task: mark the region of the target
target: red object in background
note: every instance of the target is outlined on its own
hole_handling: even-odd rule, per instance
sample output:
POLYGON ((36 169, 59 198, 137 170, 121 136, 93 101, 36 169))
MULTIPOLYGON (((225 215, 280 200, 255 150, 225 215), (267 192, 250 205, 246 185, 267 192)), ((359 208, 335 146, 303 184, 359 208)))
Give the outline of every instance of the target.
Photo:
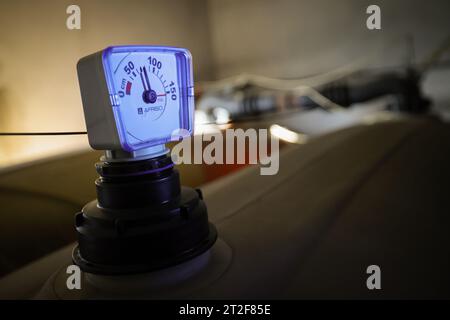
POLYGON ((209 182, 217 179, 221 177, 248 166, 248 164, 214 164, 212 165, 204 165, 205 178, 205 182, 209 182))
MULTIPOLYGON (((246 142, 245 151, 245 164, 238 164, 235 157, 235 164, 213 164, 209 165, 203 164, 203 168, 205 175, 205 182, 209 182, 231 173, 237 171, 250 165, 249 162, 250 157, 249 154, 249 149, 248 142, 246 142)), ((269 156, 271 152, 270 147, 271 147, 270 140, 270 136, 267 143, 268 151, 267 150, 269 156)), ((259 145, 258 143, 257 152, 257 161, 259 164, 259 145)), ((234 154, 236 158, 237 153, 236 142, 235 140, 234 147, 235 147, 234 154)), ((224 150, 223 158, 225 163, 226 155, 226 150, 224 150)), ((285 145, 282 143, 278 146, 281 148, 285 145)), ((205 148, 205 145, 202 146, 205 148)), ((224 139, 225 141, 225 134, 224 139)))

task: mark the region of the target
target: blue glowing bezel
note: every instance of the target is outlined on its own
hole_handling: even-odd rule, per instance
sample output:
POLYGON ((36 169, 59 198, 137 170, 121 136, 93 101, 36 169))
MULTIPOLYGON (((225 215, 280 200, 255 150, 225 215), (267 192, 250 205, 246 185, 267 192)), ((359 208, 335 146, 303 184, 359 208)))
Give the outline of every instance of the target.
POLYGON ((120 142, 122 148, 126 151, 132 152, 152 146, 164 144, 171 141, 177 141, 193 134, 194 114, 194 85, 193 78, 192 57, 189 51, 183 48, 159 46, 146 46, 137 45, 133 46, 112 46, 103 50, 102 55, 103 70, 104 70, 107 88, 110 95, 111 105, 120 142), (176 60, 180 109, 179 115, 180 117, 180 129, 186 130, 177 136, 165 136, 159 137, 137 144, 132 144, 128 139, 126 126, 121 115, 121 100, 115 87, 111 62, 110 57, 115 53, 123 53, 126 52, 146 52, 150 53, 155 52, 173 54, 176 60))

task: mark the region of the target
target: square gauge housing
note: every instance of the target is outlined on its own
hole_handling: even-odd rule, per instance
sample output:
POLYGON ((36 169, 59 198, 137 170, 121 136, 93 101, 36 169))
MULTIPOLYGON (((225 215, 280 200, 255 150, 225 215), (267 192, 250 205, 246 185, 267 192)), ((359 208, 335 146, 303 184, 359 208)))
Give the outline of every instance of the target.
POLYGON ((177 140, 193 134, 194 94, 192 56, 187 49, 171 47, 151 46, 113 46, 83 58, 78 62, 77 67, 80 88, 89 142, 92 148, 100 150, 122 150, 131 152, 177 140))

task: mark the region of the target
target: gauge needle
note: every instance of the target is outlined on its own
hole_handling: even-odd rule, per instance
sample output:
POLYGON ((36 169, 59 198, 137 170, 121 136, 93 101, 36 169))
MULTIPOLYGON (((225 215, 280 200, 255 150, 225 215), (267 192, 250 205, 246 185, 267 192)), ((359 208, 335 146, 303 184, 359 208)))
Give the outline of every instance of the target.
POLYGON ((147 72, 145 66, 143 69, 145 75, 145 79, 147 84, 148 89, 147 90, 151 91, 151 88, 147 72))
POLYGON ((144 88, 144 92, 145 91, 149 90, 149 88, 147 88, 146 84, 146 80, 144 80, 143 70, 146 70, 145 69, 144 67, 144 69, 141 67, 140 70, 140 74, 141 80, 144 88))
POLYGON ((145 67, 141 67, 140 70, 140 75, 141 79, 144 89, 142 96, 143 99, 145 103, 155 103, 157 99, 157 95, 155 91, 151 89, 150 83, 147 72, 145 67))

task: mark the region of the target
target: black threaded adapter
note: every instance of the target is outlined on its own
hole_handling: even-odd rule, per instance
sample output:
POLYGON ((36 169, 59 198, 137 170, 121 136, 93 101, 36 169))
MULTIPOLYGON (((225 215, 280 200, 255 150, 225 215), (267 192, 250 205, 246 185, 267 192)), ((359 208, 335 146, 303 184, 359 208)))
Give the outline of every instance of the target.
POLYGON ((208 221, 207 210, 200 191, 180 186, 179 174, 168 156, 164 156, 146 160, 114 163, 102 162, 95 165, 100 176, 96 181, 97 199, 89 203, 76 216, 75 223, 78 236, 78 245, 73 252, 73 260, 83 271, 98 274, 127 274, 147 272, 178 264, 195 257, 209 249, 214 243, 217 237, 216 229, 208 221))

